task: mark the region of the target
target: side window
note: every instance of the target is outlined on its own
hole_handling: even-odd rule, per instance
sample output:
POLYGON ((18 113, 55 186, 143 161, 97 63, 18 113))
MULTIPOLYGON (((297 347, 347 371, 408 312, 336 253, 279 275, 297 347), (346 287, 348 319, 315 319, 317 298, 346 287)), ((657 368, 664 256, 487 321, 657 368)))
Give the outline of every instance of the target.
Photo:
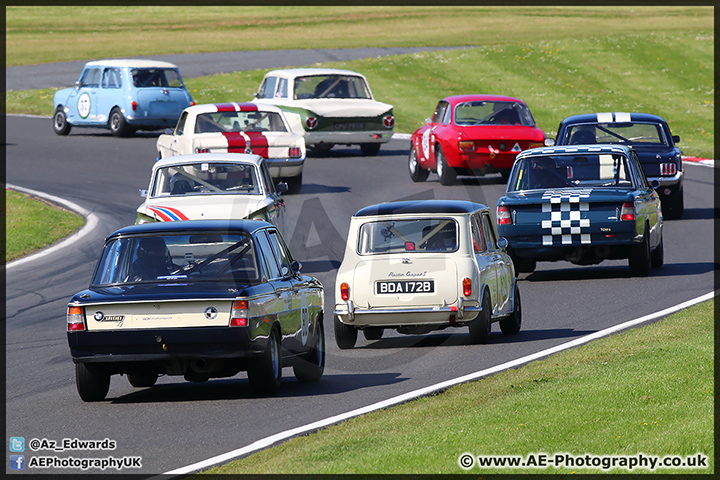
POLYGON ((441 123, 446 111, 448 106, 447 102, 440 102, 437 107, 432 118, 432 122, 435 123, 441 123))
POLYGON ((451 118, 452 108, 449 108, 449 105, 445 110, 445 112, 441 123, 448 125, 451 123, 451 118))
POLYGON ((103 71, 102 78, 102 88, 121 88, 121 77, 119 69, 115 68, 107 68, 103 71))
POLYGON ((275 96, 277 98, 288 98, 288 84, 287 79, 283 78, 280 78, 275 96))
POLYGON ((471 218, 471 227, 473 239, 473 244, 474 252, 479 253, 487 251, 487 245, 483 229, 482 230, 481 222, 480 218, 478 214, 474 214, 471 218))
POLYGON ((185 124, 188 116, 188 112, 183 112, 180 118, 179 117, 178 123, 175 130, 175 134, 178 135, 182 135, 184 132, 185 124))
POLYGON ((490 220, 489 215, 484 211, 481 218, 482 225, 482 229, 485 237, 487 248, 490 250, 497 250, 497 236, 494 229, 492 222, 490 220))
POLYGON ((292 260, 285 246, 284 242, 277 232, 273 230, 269 230, 270 243, 277 258, 280 264, 280 271, 282 276, 288 276, 291 272, 291 266, 292 260))
POLYGON ((91 67, 86 69, 83 74, 80 81, 82 87, 98 87, 100 82, 101 72, 100 68, 91 67))
POLYGON ((257 234, 257 243, 261 250, 264 261, 265 269, 270 279, 281 277, 279 265, 268 238, 266 231, 262 231, 257 234))
POLYGON ((277 81, 277 77, 272 76, 266 78, 263 83, 260 89, 258 98, 273 98, 277 81))
POLYGON ((262 161, 261 166, 261 171, 260 173, 267 192, 273 193, 277 193, 266 163, 262 161))

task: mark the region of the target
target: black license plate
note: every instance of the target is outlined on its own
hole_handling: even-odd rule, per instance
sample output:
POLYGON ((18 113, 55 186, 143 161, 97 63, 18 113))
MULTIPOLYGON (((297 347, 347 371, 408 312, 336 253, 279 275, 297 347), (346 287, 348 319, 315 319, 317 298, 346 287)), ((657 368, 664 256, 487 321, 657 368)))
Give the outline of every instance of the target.
POLYGON ((364 123, 336 123, 335 125, 335 129, 338 130, 363 130, 366 128, 365 127, 364 123))
POLYGON ((376 284, 376 294, 388 294, 411 293, 434 293, 434 280, 408 280, 406 281, 378 281, 376 284))

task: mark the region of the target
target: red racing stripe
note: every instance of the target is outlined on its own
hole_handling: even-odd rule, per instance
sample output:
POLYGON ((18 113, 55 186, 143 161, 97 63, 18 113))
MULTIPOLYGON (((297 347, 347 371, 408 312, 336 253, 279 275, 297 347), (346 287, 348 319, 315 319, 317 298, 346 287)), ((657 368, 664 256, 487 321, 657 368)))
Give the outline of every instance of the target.
MULTIPOLYGON (((245 135, 250 138, 250 145, 253 153, 261 156, 266 159, 268 158, 268 140, 266 136, 259 132, 244 132, 245 135)), ((243 133, 237 132, 223 132, 222 134, 226 139, 228 143, 228 153, 245 153, 246 143, 243 133)))

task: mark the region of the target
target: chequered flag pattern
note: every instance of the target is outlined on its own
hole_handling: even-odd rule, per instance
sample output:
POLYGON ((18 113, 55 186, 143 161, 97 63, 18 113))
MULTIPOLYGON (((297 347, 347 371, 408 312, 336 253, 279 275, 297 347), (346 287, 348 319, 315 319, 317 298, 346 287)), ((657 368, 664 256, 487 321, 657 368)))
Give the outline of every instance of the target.
POLYGON ((591 238, 590 233, 582 233, 582 229, 590 226, 590 220, 583 217, 582 212, 589 212, 589 203, 581 201, 590 197, 591 189, 574 189, 572 190, 547 190, 543 196, 542 212, 547 219, 542 220, 542 228, 549 231, 549 235, 543 235, 543 245, 547 246, 560 245, 569 245, 573 243, 590 244, 591 238))

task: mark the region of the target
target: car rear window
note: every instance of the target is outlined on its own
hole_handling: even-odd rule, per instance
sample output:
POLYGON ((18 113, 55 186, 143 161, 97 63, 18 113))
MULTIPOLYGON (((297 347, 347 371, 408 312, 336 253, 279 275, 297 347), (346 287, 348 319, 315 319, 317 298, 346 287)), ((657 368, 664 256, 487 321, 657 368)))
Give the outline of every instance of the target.
POLYGON ((197 115, 195 129, 195 133, 225 132, 287 132, 287 129, 280 114, 276 112, 258 111, 231 111, 227 112, 206 113, 197 115))
POLYGON ((162 87, 183 88, 183 84, 177 70, 161 68, 140 68, 131 70, 131 75, 134 86, 138 88, 162 87))
POLYGON ((620 122, 613 123, 601 123, 570 125, 566 130, 563 144, 572 145, 601 144, 653 145, 668 146, 668 141, 660 124, 652 123, 620 122))
POLYGON ((471 101, 459 103, 455 108, 455 112, 454 123, 459 126, 492 125, 510 125, 535 126, 534 120, 529 109, 526 105, 517 102, 499 101, 484 101, 471 101))
POLYGON ((457 250, 458 246, 457 222, 450 218, 417 218, 397 220, 381 220, 365 223, 360 227, 358 249, 359 254, 364 255, 368 254, 430 252, 451 252, 457 250))
POLYGON ((173 284, 201 281, 209 282, 228 281, 251 284, 259 281, 260 276, 252 237, 243 234, 213 233, 184 234, 117 238, 106 243, 98 264, 90 286, 101 287, 140 283, 173 284))

